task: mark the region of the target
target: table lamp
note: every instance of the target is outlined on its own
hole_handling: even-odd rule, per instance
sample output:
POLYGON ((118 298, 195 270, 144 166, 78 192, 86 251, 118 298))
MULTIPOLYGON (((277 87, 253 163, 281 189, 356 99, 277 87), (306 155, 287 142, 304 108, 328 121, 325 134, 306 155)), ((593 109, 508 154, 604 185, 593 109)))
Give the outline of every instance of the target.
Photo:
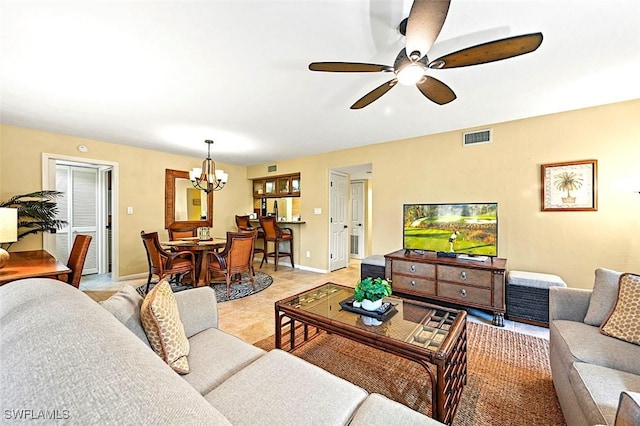
MULTIPOLYGON (((17 241, 17 209, 13 208, 0 208, 0 243, 14 242, 17 241)), ((6 266, 9 260, 10 254, 4 249, 0 247, 0 269, 6 266)))

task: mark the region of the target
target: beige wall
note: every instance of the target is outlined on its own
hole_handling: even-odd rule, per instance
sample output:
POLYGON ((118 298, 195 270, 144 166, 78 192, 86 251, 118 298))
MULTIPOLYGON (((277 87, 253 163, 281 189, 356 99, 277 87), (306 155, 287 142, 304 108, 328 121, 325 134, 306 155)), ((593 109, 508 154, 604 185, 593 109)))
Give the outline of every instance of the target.
MULTIPOLYGON (((640 193, 640 99, 627 102, 482 127, 493 128, 493 143, 463 148, 461 131, 386 143, 278 162, 278 173, 301 172, 301 209, 306 225, 302 225, 298 242, 301 254, 311 250, 312 258, 298 260, 300 264, 326 270, 328 263, 328 169, 372 162, 373 225, 371 236, 373 253, 383 254, 402 248, 402 204, 413 202, 482 202, 497 201, 499 205, 499 256, 508 258, 508 268, 560 274, 571 287, 592 288, 595 267, 603 267, 640 273, 640 193), (598 212, 540 212, 540 164, 586 159, 598 159, 598 212), (314 206, 322 208, 322 215, 313 215, 314 206)), ((268 176, 265 164, 248 168, 248 178, 268 176)))
MULTIPOLYGON (((119 221, 119 274, 123 277, 148 271, 146 258, 139 234, 141 230, 159 232, 161 240, 168 238, 164 226, 164 169, 188 170, 201 164, 202 158, 194 158, 138 148, 5 125, 0 125, 0 199, 5 200, 14 195, 42 189, 42 174, 41 153, 50 153, 96 160, 110 161, 119 163, 120 180, 118 206, 119 221), (88 153, 80 153, 76 148, 82 144, 89 148, 88 153), (127 206, 134 208, 134 215, 126 215, 127 206)), ((219 167, 229 173, 229 182, 223 190, 214 193, 214 220, 213 235, 223 235, 226 231, 235 229, 234 214, 252 211, 250 194, 251 190, 244 166, 217 163, 219 167)), ((42 247, 41 235, 14 244, 11 249, 17 251, 42 247)), ((203 157, 206 152, 203 142, 203 157)))
MULTIPOLYGON (((402 204, 410 202, 452 202, 497 201, 499 205, 499 256, 508 258, 508 268, 560 274, 571 287, 591 288, 596 266, 640 273, 640 201, 640 119, 640 99, 627 102, 523 120, 484 126, 493 128, 494 143, 465 148, 461 146, 461 131, 397 141, 249 167, 220 164, 231 175, 227 188, 215 194, 214 236, 234 227, 234 214, 252 211, 251 188, 247 179, 269 176, 267 165, 276 164, 279 170, 274 175, 301 172, 301 215, 304 222, 296 236, 296 253, 311 252, 311 258, 297 257, 296 264, 325 271, 328 266, 328 169, 372 163, 372 222, 369 253, 383 254, 402 248, 402 204), (585 159, 598 159, 598 212, 540 212, 540 164, 585 159), (322 214, 314 215, 314 207, 322 208, 322 214)), ((120 163, 120 275, 128 275, 146 271, 146 262, 138 234, 140 230, 163 230, 164 168, 188 170, 200 163, 198 159, 3 125, 0 129, 0 199, 41 188, 41 152, 113 161, 120 163), (80 144, 88 145, 90 152, 81 155, 76 148, 80 144), (126 215, 126 206, 134 207, 135 215, 126 215)), ((40 239, 16 244, 14 250, 39 247, 40 239)))

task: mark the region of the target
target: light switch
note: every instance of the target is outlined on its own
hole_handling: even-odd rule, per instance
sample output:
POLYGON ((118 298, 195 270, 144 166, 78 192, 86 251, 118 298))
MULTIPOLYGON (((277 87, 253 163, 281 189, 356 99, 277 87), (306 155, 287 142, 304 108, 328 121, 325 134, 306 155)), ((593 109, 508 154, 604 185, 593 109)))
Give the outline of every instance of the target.
POLYGON ((322 213, 322 212, 321 208, 314 208, 314 214, 317 215, 321 215, 322 213))
POLYGON ((132 215, 133 213, 133 207, 127 207, 127 213, 128 215, 132 215))

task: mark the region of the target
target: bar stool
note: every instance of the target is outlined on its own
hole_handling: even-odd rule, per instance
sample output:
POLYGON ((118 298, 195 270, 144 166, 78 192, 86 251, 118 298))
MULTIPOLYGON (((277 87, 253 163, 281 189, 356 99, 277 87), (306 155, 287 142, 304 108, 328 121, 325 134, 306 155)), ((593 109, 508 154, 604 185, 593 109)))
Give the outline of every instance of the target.
POLYGON ((260 217, 259 221, 265 235, 264 240, 265 245, 263 258, 260 266, 260 268, 268 257, 274 257, 275 261, 275 271, 277 271, 279 259, 281 257, 289 257, 290 259, 292 268, 294 267, 293 244, 293 232, 291 228, 283 227, 282 228, 278 226, 276 217, 272 216, 268 216, 266 217, 260 217), (289 247, 289 252, 280 252, 280 243, 288 243, 289 247), (267 244, 270 242, 274 244, 274 250, 269 253, 267 244))

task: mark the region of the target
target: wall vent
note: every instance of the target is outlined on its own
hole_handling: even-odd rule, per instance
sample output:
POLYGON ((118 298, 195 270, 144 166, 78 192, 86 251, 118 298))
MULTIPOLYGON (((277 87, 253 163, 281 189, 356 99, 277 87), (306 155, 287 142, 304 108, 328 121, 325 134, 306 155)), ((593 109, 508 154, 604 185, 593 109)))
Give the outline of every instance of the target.
POLYGON ((269 165, 267 171, 270 172, 276 172, 277 170, 277 165, 269 165))
POLYGON ((463 133, 463 146, 468 146, 487 143, 492 143, 492 129, 486 129, 477 131, 463 133))

